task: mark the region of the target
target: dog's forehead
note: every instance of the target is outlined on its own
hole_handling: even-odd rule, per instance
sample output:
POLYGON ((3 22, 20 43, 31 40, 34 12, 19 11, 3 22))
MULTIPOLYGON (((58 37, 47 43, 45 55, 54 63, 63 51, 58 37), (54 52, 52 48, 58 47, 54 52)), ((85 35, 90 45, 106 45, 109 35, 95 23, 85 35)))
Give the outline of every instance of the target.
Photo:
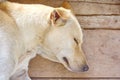
POLYGON ((71 21, 70 25, 71 27, 71 31, 74 36, 74 38, 77 38, 82 44, 83 32, 82 34, 82 29, 79 22, 76 17, 75 15, 71 14, 71 21))
POLYGON ((81 27, 76 17, 72 14, 71 15, 69 20, 68 18, 68 23, 67 23, 70 27, 72 30, 70 31, 74 32, 72 31, 79 32, 81 31, 81 27))

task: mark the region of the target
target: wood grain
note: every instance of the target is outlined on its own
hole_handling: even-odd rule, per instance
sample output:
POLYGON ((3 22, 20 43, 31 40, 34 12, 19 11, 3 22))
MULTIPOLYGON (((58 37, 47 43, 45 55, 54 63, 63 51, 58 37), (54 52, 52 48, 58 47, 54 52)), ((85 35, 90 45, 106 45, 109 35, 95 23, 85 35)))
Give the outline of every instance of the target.
MULTIPOLYGON (((32 79, 32 80, 117 80, 117 79, 32 79)), ((118 79, 119 80, 119 79, 118 79)))
MULTIPOLYGON (((104 4, 93 3, 77 2, 73 1, 75 2, 71 2, 71 4, 73 7, 75 14, 80 15, 101 15, 99 14, 106 15, 120 15, 120 5, 116 5, 104 4)), ((61 6, 61 5, 63 1, 64 0, 56 0, 58 1, 54 0, 48 0, 50 1, 46 0, 16 0, 18 1, 14 0, 10 0, 13 1, 14 1, 22 3, 37 3, 38 4, 39 3, 51 6, 56 7, 61 6)))
POLYGON ((82 2, 80 1, 86 2, 97 3, 110 4, 120 4, 120 0, 67 0, 69 1, 73 1, 82 2))
POLYGON ((101 29, 99 28, 106 29, 120 29, 120 16, 77 16, 78 19, 80 24, 81 24, 81 27, 87 29, 85 28, 89 29, 92 28, 96 28, 101 29))
MULTIPOLYGON (((67 1, 72 1, 72 2, 85 2, 86 3, 86 2, 91 2, 91 3, 103 3, 103 4, 106 4, 107 3, 107 4, 120 4, 120 0, 67 0, 67 1)), ((40 2, 40 3, 46 3, 48 0, 10 0, 10 1, 25 2, 27 3, 27 2, 30 2, 33 3, 33 2, 36 3, 37 2, 37 3, 40 2)), ((54 1, 64 1, 64 0, 52 0, 54 2, 54 1)), ((50 1, 50 0, 49 0, 50 1)))
POLYGON ((93 3, 95 4, 91 3, 83 3, 85 2, 76 3, 78 2, 74 3, 76 2, 70 4, 75 7, 73 7, 75 13, 81 15, 94 15, 99 14, 106 15, 110 15, 111 14, 116 15, 120 14, 120 5, 116 5, 102 4, 97 4, 93 3))

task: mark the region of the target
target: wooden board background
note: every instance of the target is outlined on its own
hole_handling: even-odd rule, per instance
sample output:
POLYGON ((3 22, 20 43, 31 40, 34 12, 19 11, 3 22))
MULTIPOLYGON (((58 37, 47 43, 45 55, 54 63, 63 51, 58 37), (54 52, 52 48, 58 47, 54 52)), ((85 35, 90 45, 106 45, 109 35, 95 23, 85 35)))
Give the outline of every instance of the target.
MULTIPOLYGON (((76 80, 80 79, 85 80, 116 80, 116 79, 120 80, 120 0, 68 0, 71 4, 73 7, 75 13, 83 29, 84 35, 84 39, 83 48, 87 57, 89 63, 90 69, 88 72, 82 73, 74 73, 70 72, 63 67, 63 65, 56 63, 50 61, 42 58, 43 57, 38 56, 30 62, 29 69, 29 73, 33 80, 54 80, 76 80)), ((51 6, 56 7, 60 6, 64 0, 9 0, 11 1, 23 3, 32 4, 34 3, 37 4, 41 3, 47 5, 51 6)))

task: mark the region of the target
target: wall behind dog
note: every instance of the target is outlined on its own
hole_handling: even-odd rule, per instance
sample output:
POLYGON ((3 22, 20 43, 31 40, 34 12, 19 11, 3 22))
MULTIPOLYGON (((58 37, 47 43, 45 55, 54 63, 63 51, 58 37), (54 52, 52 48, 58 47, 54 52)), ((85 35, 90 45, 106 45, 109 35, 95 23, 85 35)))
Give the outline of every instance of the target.
MULTIPOLYGON (((57 79, 61 78, 66 79, 81 79, 81 78, 86 80, 87 79, 93 80, 94 79, 103 79, 104 77, 104 80, 112 79, 113 80, 118 78, 119 80, 120 78, 120 68, 119 70, 120 64, 120 20, 120 0, 68 0, 73 7, 74 12, 80 23, 84 33, 84 39, 83 48, 87 57, 90 68, 91 69, 87 72, 83 73, 74 73, 70 72, 63 67, 63 65, 56 63, 52 62, 42 58, 43 57, 38 56, 30 62, 29 69, 29 73, 33 80, 39 80, 43 79, 47 80, 51 79, 52 80, 53 78, 57 80, 57 79)), ((31 4, 36 3, 34 4, 39 4, 39 3, 55 7, 60 7, 64 0, 11 0, 9 1, 24 3, 31 4)))

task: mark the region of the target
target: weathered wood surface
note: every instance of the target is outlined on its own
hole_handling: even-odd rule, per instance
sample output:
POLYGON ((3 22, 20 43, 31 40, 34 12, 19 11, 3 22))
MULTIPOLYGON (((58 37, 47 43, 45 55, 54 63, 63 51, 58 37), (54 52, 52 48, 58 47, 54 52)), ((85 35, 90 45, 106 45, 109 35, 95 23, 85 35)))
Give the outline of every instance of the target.
MULTIPOLYGON (((75 14, 80 15, 101 15, 99 14, 104 15, 114 15, 112 14, 116 15, 120 15, 120 5, 115 5, 105 4, 91 3, 81 2, 77 2, 73 1, 75 2, 71 2, 71 4, 73 7, 75 14)), ((46 0, 48 1, 44 0, 43 1, 41 0, 20 0, 16 2, 27 3, 40 3, 52 6, 56 7, 61 5, 63 1, 64 0, 56 0, 58 1, 54 0, 48 0, 50 1, 46 0)), ((17 1, 15 0, 10 0, 13 1, 17 1)))
POLYGON ((67 0, 69 1, 73 1, 82 2, 80 1, 86 2, 97 3, 110 4, 120 4, 120 0, 67 0))
MULTIPOLYGON (((72 1, 72 2, 91 2, 91 3, 103 3, 103 4, 106 4, 107 3, 107 4, 120 4, 120 0, 67 0, 67 1, 72 1)), ((48 0, 10 0, 10 1, 25 2, 25 3, 28 3, 29 2, 29 3, 33 3, 34 2, 34 3, 40 2, 40 3, 46 3, 48 0)), ((54 2, 54 1, 64 1, 64 0, 52 0, 54 2)), ((50 1, 50 0, 49 0, 50 1)))
POLYGON ((31 79, 34 80, 120 80, 118 79, 31 79))
POLYGON ((97 28, 110 29, 120 29, 120 16, 79 16, 77 17, 80 23, 82 28, 97 28))
POLYGON ((49 61, 38 56, 33 60, 31 62, 29 67, 30 71, 30 76, 33 77, 120 77, 120 31, 118 30, 85 30, 84 33, 84 41, 83 48, 87 57, 90 68, 90 70, 88 72, 84 73, 74 73, 69 71, 63 67, 63 65, 49 61))
POLYGON ((111 15, 112 14, 116 15, 120 14, 120 5, 115 5, 103 4, 99 4, 93 3, 95 4, 91 3, 86 3, 82 2, 78 3, 79 2, 73 2, 75 3, 71 3, 71 4, 73 7, 75 14, 84 15, 95 15, 99 14, 106 15, 111 15))
POLYGON ((118 79, 31 79, 34 80, 120 80, 118 79))

